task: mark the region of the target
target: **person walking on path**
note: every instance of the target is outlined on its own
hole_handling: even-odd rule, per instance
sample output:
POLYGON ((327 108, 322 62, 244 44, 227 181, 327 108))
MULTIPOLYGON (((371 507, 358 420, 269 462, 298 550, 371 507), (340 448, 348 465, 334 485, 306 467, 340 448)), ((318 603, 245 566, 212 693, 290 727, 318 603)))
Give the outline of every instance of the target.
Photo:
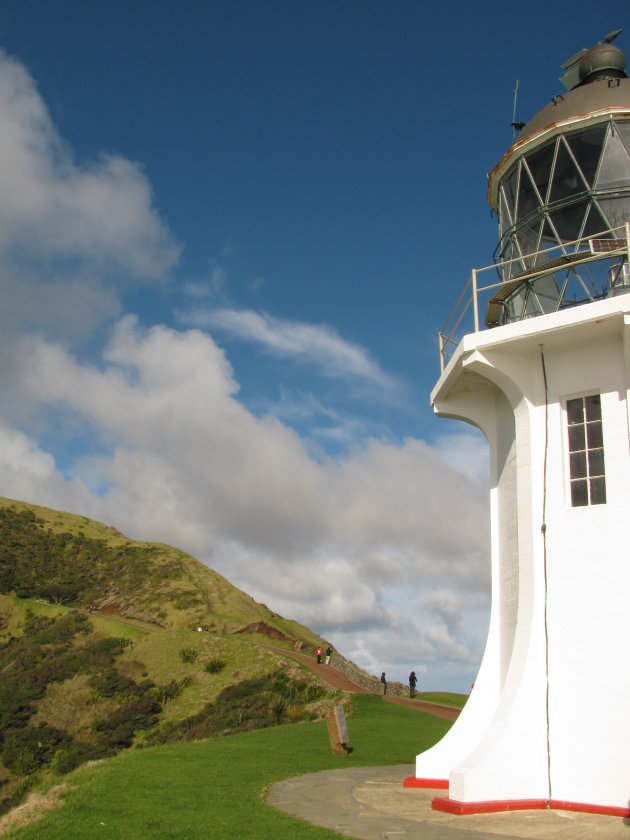
POLYGON ((326 649, 326 655, 325 664, 329 665, 332 652, 330 645, 328 645, 326 649))
POLYGON ((380 679, 381 684, 382 682, 383 688, 383 695, 387 695, 387 687, 386 676, 385 672, 382 672, 380 679))
POLYGON ((316 651, 317 660, 317 664, 320 664, 321 662, 322 650, 319 646, 316 651))
POLYGON ((415 695, 417 682, 417 678, 414 670, 410 672, 409 679, 410 698, 413 699, 415 695))

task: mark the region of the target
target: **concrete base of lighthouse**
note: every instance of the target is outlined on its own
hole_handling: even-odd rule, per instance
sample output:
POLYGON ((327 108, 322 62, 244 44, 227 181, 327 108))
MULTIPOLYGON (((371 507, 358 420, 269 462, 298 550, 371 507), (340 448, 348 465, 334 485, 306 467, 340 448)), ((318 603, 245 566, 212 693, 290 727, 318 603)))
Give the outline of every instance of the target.
POLYGON ((436 806, 459 813, 544 804, 630 816, 630 672, 626 663, 627 640, 630 636, 630 550, 628 546, 628 502, 630 498, 630 438, 628 404, 630 377, 630 295, 624 295, 465 337, 431 395, 436 413, 468 421, 484 431, 491 447, 492 607, 488 641, 480 672, 467 705, 446 738, 416 759, 416 775, 407 784, 448 785, 448 797, 436 800, 436 806), (590 394, 600 395, 606 472, 606 503, 574 507, 571 502, 565 401, 590 394))

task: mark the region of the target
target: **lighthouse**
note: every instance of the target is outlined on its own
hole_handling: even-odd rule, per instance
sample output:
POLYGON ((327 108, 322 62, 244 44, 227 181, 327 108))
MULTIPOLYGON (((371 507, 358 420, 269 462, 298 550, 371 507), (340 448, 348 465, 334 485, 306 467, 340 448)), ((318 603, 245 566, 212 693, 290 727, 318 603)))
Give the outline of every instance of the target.
POLYGON ((437 789, 433 807, 460 814, 513 808, 552 807, 630 816, 630 479, 630 88, 623 52, 613 43, 619 30, 562 64, 564 89, 527 123, 514 126, 519 135, 489 175, 488 200, 498 219, 499 239, 492 267, 474 271, 440 337, 441 375, 430 397, 437 416, 461 419, 479 428, 488 439, 490 456, 491 564, 492 605, 487 645, 474 689, 458 720, 442 741, 416 758, 416 774, 404 784, 437 789))

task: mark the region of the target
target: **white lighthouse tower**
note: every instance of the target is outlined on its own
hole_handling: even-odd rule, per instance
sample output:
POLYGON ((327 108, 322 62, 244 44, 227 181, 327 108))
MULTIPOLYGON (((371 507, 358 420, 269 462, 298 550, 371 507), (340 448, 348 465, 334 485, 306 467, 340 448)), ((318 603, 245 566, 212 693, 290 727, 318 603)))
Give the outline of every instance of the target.
POLYGON ((492 272, 473 271, 467 290, 441 336, 442 374, 431 396, 436 414, 469 422, 484 431, 490 446, 492 606, 487 646, 474 690, 458 721, 439 744, 417 757, 416 773, 405 785, 444 788, 433 807, 460 813, 531 807, 558 807, 629 816, 630 812, 630 280, 630 85, 622 52, 612 43, 618 32, 566 61, 562 81, 567 89, 529 121, 489 177, 489 203, 498 216, 500 239, 492 272), (458 338, 469 318, 470 332, 458 338))

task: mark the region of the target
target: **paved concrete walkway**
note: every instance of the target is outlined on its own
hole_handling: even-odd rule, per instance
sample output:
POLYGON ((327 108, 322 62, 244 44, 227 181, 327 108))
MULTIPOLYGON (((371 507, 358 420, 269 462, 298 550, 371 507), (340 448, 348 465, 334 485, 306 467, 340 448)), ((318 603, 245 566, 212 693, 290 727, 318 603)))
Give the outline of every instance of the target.
POLYGON ((269 804, 292 815, 347 836, 364 840, 409 840, 560 840, 607 840, 630 839, 630 821, 618 818, 561 811, 516 811, 498 814, 455 816, 431 810, 431 800, 442 792, 402 787, 404 778, 415 774, 415 765, 397 765, 388 767, 350 768, 300 776, 277 783, 271 788, 267 798, 269 804))

